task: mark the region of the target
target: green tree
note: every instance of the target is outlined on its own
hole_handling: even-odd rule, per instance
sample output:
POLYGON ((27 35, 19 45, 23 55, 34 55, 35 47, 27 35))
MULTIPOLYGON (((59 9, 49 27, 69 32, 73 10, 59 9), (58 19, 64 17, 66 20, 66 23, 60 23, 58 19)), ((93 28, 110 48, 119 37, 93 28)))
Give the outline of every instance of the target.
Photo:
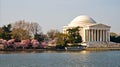
POLYGON ((119 43, 120 43, 120 36, 117 36, 116 38, 116 42, 119 43))
POLYGON ((79 27, 73 27, 75 28, 67 29, 68 33, 68 42, 70 43, 74 43, 72 44, 77 43, 81 43, 82 41, 82 37, 80 35, 79 31, 79 27))
POLYGON ((58 32, 56 39, 56 45, 57 43, 56 48, 63 49, 65 49, 63 48, 67 46, 67 41, 68 35, 67 34, 59 33, 58 32))
POLYGON ((118 43, 120 43, 120 35, 117 34, 113 32, 110 32, 110 41, 118 43))
POLYGON ((2 28, 1 38, 8 40, 11 39, 11 33, 10 35, 11 31, 11 27, 12 29, 11 24, 7 24, 9 25, 4 25, 2 28))
POLYGON ((40 42, 42 42, 46 40, 47 36, 41 32, 42 33, 36 34, 34 35, 34 39, 36 39, 40 42))
POLYGON ((67 45, 67 41, 68 35, 67 34, 59 33, 58 33, 56 38, 56 42, 59 46, 60 45, 66 46, 67 45))

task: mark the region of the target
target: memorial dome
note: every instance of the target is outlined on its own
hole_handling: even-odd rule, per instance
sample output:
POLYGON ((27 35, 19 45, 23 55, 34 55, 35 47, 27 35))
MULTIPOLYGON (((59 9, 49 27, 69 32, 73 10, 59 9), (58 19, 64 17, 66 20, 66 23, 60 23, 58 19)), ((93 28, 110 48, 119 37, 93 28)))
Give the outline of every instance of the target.
POLYGON ((96 24, 96 23, 92 18, 85 15, 80 15, 82 16, 79 16, 72 20, 68 26, 83 26, 87 25, 96 24))

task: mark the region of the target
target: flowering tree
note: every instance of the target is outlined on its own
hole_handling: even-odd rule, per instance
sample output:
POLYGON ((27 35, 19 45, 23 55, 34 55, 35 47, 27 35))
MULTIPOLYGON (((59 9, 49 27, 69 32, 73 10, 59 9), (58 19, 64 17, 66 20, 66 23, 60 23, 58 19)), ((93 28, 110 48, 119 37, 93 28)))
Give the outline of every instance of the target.
POLYGON ((31 43, 33 48, 38 48, 40 45, 41 44, 37 41, 39 40, 33 39, 32 38, 31 43))
POLYGON ((15 39, 11 39, 7 41, 7 47, 10 48, 14 48, 14 45, 15 39))
POLYGON ((22 45, 23 49, 28 47, 30 43, 30 40, 28 39, 24 40, 21 40, 21 43, 20 44, 22 45))

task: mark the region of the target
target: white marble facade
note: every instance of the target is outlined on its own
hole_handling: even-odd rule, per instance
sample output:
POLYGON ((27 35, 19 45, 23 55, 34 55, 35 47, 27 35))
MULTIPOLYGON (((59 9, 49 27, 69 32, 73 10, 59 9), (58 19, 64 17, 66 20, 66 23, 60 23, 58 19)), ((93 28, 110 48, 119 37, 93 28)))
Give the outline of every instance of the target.
POLYGON ((67 35, 67 31, 66 30, 70 28, 73 28, 79 26, 80 28, 79 27, 80 31, 80 34, 82 38, 83 42, 109 42, 110 40, 110 26, 103 24, 99 23, 95 23, 97 22, 95 21, 91 18, 87 16, 83 15, 79 16, 74 19, 70 22, 71 23, 67 25, 69 26, 64 26, 63 29, 63 33, 66 33, 67 35))

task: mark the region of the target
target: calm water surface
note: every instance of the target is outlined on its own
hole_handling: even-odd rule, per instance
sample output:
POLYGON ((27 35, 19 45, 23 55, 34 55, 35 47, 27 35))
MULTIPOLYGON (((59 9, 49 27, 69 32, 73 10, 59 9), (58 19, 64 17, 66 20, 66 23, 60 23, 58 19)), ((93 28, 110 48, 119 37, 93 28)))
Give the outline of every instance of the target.
POLYGON ((27 53, 23 51, 24 52, 2 52, 1 50, 0 55, 0 67, 120 67, 120 51, 96 51, 98 52, 94 51, 58 51, 60 52, 56 51, 52 51, 36 52, 31 52, 27 53))

